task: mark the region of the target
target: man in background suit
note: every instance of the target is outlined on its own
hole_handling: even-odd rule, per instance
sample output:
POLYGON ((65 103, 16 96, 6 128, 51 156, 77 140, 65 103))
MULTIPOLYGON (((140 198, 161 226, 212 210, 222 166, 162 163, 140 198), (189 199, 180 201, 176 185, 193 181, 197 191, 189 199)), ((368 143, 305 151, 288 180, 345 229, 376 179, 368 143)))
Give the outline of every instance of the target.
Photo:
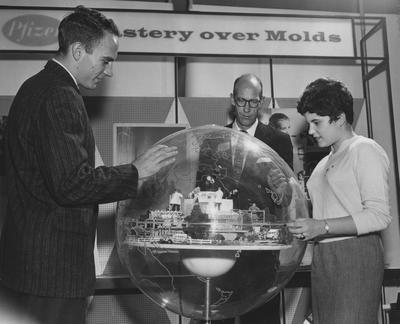
MULTIPOLYGON (((293 148, 290 136, 279 131, 268 125, 261 123, 258 118, 259 111, 265 99, 263 95, 263 86, 261 81, 255 74, 244 74, 234 81, 233 91, 230 96, 233 109, 234 121, 226 126, 233 129, 244 132, 260 140, 266 144, 279 154, 282 159, 293 169, 293 148)), ((239 192, 240 209, 248 209, 255 200, 250 197, 243 197, 244 193, 239 192)), ((241 181, 251 181, 252 179, 246 175, 242 175, 241 181)), ((251 168, 245 168, 248 170, 251 168)))
POLYGON ((173 162, 176 151, 175 147, 156 146, 131 163, 112 167, 94 167, 95 148, 94 137, 79 88, 94 89, 103 78, 112 76, 112 63, 117 58, 119 31, 117 26, 98 11, 79 6, 61 21, 58 32, 59 49, 55 58, 48 61, 44 69, 24 82, 14 99, 9 114, 6 135, 6 168, 8 201, 7 212, 0 243, 0 255, 1 295, 16 307, 16 314, 21 313, 31 318, 31 322, 51 324, 85 324, 87 297, 94 294, 95 272, 93 251, 99 203, 106 203, 135 197, 142 179, 151 176, 163 167, 173 162))
POLYGON ((290 124, 290 120, 288 116, 286 114, 282 113, 274 113, 270 116, 269 121, 269 125, 276 129, 277 129, 285 133, 289 134, 290 124))
MULTIPOLYGON (((246 133, 259 139, 276 151, 289 166, 293 169, 293 147, 291 141, 290 136, 271 127, 260 122, 258 118, 259 111, 264 100, 263 93, 263 86, 261 81, 255 74, 244 74, 234 81, 233 91, 231 95, 231 102, 234 114, 234 121, 226 126, 240 131, 246 131, 246 133)), ((241 316, 240 321, 241 324, 255 324, 262 323, 275 324, 280 324, 280 297, 278 295, 264 305, 241 316)), ((249 200, 249 208, 251 202, 249 200)))
MULTIPOLYGON (((259 168, 263 168, 266 164, 257 162, 251 152, 244 158, 243 165, 237 165, 243 162, 238 160, 235 150, 240 147, 246 149, 244 143, 235 142, 230 138, 216 136, 216 138, 209 138, 204 141, 201 147, 201 158, 199 162, 199 170, 197 174, 197 185, 203 190, 207 190, 204 186, 203 180, 210 175, 215 179, 217 186, 222 187, 226 196, 232 195, 234 209, 248 210, 254 202, 261 209, 269 208, 275 214, 279 214, 282 203, 276 204, 265 192, 265 186, 270 188, 276 192, 282 188, 281 195, 286 195, 285 189, 289 188, 283 174, 278 170, 274 171, 276 187, 271 188, 272 183, 266 183, 259 174, 266 175, 266 171, 258 174, 259 168)), ((279 154, 291 169, 293 165, 293 149, 290 136, 286 134, 260 122, 258 118, 259 111, 264 101, 263 92, 263 86, 261 81, 255 74, 245 74, 235 79, 231 100, 234 116, 234 121, 226 127, 240 131, 244 131, 249 135, 261 140, 279 154)), ((238 297, 245 292, 240 290, 250 291, 262 288, 262 283, 250 278, 251 273, 265 281, 265 287, 270 284, 279 262, 279 253, 252 252, 251 256, 244 258, 239 258, 232 270, 225 275, 217 278, 212 282, 216 287, 234 291, 238 297)), ((267 303, 240 317, 240 324, 280 324, 280 299, 278 295, 267 303)), ((212 322, 228 324, 235 323, 233 319, 212 322)), ((242 256, 247 252, 242 251, 242 256)))
POLYGON ((269 125, 266 125, 260 122, 258 118, 259 111, 265 99, 263 96, 263 86, 261 81, 255 74, 244 74, 236 79, 234 83, 233 92, 231 95, 231 103, 233 108, 234 118, 233 122, 226 126, 241 131, 245 131, 249 134, 259 139, 276 151, 289 166, 293 169, 293 147, 291 141, 290 136, 278 131, 269 125))

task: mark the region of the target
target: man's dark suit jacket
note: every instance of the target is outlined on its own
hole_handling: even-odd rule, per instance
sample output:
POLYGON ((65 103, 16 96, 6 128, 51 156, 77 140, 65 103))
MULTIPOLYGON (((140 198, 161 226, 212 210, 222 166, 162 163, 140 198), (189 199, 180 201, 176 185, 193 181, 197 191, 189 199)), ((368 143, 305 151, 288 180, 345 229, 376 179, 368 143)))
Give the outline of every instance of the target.
POLYGON ((113 167, 95 167, 95 143, 82 97, 76 84, 68 72, 60 65, 53 61, 48 61, 44 69, 26 81, 19 90, 10 108, 6 138, 6 167, 8 203, 7 214, 0 241, 0 273, 3 284, 15 290, 31 294, 52 297, 83 297, 94 293, 95 275, 93 250, 98 210, 97 204, 132 198, 136 196, 138 176, 137 169, 130 164, 113 167))
MULTIPOLYGON (((207 138, 201 145, 201 154, 199 162, 199 169, 196 176, 196 185, 203 191, 208 191, 206 181, 207 176, 213 176, 216 182, 214 191, 221 186, 225 196, 229 195, 234 189, 238 189, 238 193, 232 197, 235 209, 240 209, 247 210, 254 201, 260 209, 264 209, 267 205, 273 206, 266 201, 266 196, 264 192, 261 176, 256 172, 257 167, 255 162, 248 156, 246 159, 246 167, 243 168, 232 165, 231 154, 235 164, 237 160, 236 153, 234 157, 230 139, 225 137, 217 137, 213 138, 207 138), (247 191, 251 188, 256 189, 257 183, 261 185, 261 189, 247 191)), ((290 136, 269 126, 259 122, 256 129, 254 137, 260 140, 266 144, 271 148, 292 168, 293 164, 293 147, 291 141, 290 136)), ((232 123, 225 127, 232 128, 232 123)))
MULTIPOLYGON (((234 199, 234 208, 247 210, 252 202, 256 202, 257 206, 262 209, 268 207, 273 214, 279 212, 281 206, 277 206, 266 196, 262 185, 260 190, 256 189, 262 181, 259 174, 253 174, 252 170, 256 168, 255 161, 248 157, 246 161, 246 166, 241 172, 240 177, 235 179, 234 172, 232 168, 231 145, 230 138, 218 138, 206 139, 202 145, 201 150, 202 154, 197 175, 197 184, 201 189, 206 190, 202 186, 204 178, 208 175, 213 175, 217 183, 226 193, 235 188, 239 189, 237 195, 234 199), (219 174, 218 166, 223 172, 219 174), (247 191, 248 187, 254 190, 247 191), (234 180, 239 180, 237 184, 234 180)), ((227 291, 234 291, 232 298, 233 302, 246 294, 251 295, 257 291, 264 291, 266 287, 271 286, 279 264, 279 254, 274 252, 269 253, 261 252, 250 252, 242 251, 241 255, 230 272, 214 279, 212 284, 227 291)), ((266 144, 279 154, 286 163, 292 168, 293 164, 293 148, 290 136, 271 127, 259 122, 254 136, 266 144)), ((280 299, 278 295, 269 302, 241 316, 241 322, 246 324, 275 323, 280 323, 279 306, 280 299)), ((233 324, 234 318, 215 323, 220 324, 233 324)), ((226 126, 232 128, 233 123, 226 126)))
MULTIPOLYGON (((273 128, 269 125, 265 125, 259 121, 254 136, 262 141, 276 151, 283 160, 293 169, 293 146, 289 135, 273 128)), ((278 295, 271 299, 268 303, 262 305, 248 313, 242 315, 240 321, 245 324, 250 324, 267 323, 274 324, 280 323, 280 316, 279 312, 280 296, 278 295)), ((280 258, 273 253, 270 254, 266 253, 257 253, 249 257, 246 264, 240 264, 245 269, 240 269, 239 264, 235 270, 238 272, 245 271, 248 269, 257 269, 261 273, 273 275, 275 270, 274 267, 275 260, 280 258)), ((252 289, 256 289, 253 282, 250 281, 247 285, 252 289)), ((226 320, 225 324, 232 323, 233 321, 226 320)), ((254 271, 249 270, 249 273, 255 275, 254 271)), ((233 123, 226 126, 232 128, 233 123)), ((235 274, 232 274, 232 278, 235 278, 235 274)), ((263 278, 262 274, 258 277, 263 278)))
MULTIPOLYGON (((280 131, 275 129, 269 125, 264 124, 259 121, 255 132, 254 137, 262 141, 269 146, 278 153, 281 158, 289 165, 292 170, 293 168, 293 148, 291 140, 289 135, 280 131)), ((233 123, 226 125, 226 127, 232 128, 233 123)))

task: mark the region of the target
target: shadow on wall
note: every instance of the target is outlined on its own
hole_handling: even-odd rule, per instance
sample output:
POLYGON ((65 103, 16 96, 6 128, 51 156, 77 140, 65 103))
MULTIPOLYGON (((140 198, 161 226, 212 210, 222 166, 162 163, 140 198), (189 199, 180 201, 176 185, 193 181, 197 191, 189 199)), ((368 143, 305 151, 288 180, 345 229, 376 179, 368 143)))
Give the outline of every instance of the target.
POLYGON ((5 167, 5 140, 4 136, 5 128, 7 121, 7 117, 5 116, 1 116, 0 119, 0 232, 1 234, 1 229, 4 221, 6 210, 6 203, 7 199, 6 190, 5 167))

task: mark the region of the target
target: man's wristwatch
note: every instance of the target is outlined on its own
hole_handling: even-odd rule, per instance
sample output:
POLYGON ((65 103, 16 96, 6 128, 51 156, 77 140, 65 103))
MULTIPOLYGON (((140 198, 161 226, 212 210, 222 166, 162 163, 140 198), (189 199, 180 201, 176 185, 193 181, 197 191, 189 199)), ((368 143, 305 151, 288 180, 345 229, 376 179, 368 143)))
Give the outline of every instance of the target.
POLYGON ((326 219, 324 219, 324 223, 325 223, 324 227, 325 231, 325 235, 329 234, 330 230, 329 225, 326 219))

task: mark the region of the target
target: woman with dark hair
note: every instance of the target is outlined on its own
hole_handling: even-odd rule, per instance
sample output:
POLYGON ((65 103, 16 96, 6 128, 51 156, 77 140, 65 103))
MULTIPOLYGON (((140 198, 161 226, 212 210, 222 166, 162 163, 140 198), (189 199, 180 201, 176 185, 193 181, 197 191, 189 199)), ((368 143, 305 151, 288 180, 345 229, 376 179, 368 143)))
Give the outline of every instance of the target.
POLYGON ((331 147, 331 152, 318 163, 307 182, 307 186, 313 207, 313 219, 299 219, 289 225, 290 230, 298 239, 314 240, 311 280, 313 321, 317 324, 376 324, 384 269, 384 258, 380 232, 390 224, 388 175, 389 171, 389 160, 383 148, 373 140, 356 134, 352 129, 353 115, 353 98, 347 88, 340 82, 333 80, 320 78, 308 85, 298 103, 297 109, 305 118, 309 126, 309 134, 313 136, 320 147, 331 147))

